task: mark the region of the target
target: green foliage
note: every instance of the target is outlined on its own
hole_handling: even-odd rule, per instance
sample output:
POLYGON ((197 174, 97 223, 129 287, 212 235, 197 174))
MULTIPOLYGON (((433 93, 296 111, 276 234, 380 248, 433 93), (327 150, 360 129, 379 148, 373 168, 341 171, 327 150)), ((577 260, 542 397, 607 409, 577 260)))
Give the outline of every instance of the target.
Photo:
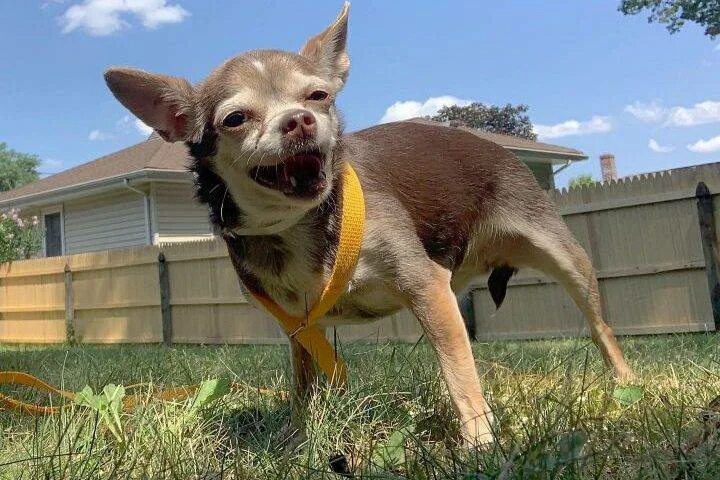
POLYGON ((81 391, 76 393, 75 402, 79 405, 89 408, 98 414, 100 419, 103 423, 113 435, 118 442, 123 443, 125 439, 120 416, 122 412, 122 401, 125 396, 125 388, 121 385, 110 384, 105 386, 101 392, 95 394, 90 386, 85 386, 81 391))
POLYGON ((411 426, 399 428, 390 434, 385 442, 374 451, 371 464, 382 470, 390 470, 405 463, 406 457, 405 453, 406 443, 409 439, 413 438, 415 431, 414 426, 411 426))
POLYGON ((644 394, 644 389, 640 386, 620 386, 614 389, 613 398, 622 404, 628 406, 634 404, 641 400, 644 394))
POLYGON ((626 15, 634 15, 649 9, 648 22, 666 23, 669 33, 676 33, 687 22, 693 22, 705 28, 705 34, 713 38, 720 33, 720 0, 622 0, 618 10, 626 15))
POLYGON ((216 400, 230 392, 230 381, 226 379, 211 379, 203 381, 198 390, 195 396, 190 410, 192 414, 195 413, 204 408, 216 400))
POLYGON ((21 153, 8 148, 5 143, 0 142, 0 192, 10 190, 31 182, 38 180, 39 176, 37 170, 40 164, 40 158, 36 155, 21 153))
POLYGON ((0 214, 0 264, 14 260, 27 259, 38 253, 42 245, 42 231, 39 225, 38 218, 34 216, 29 219, 24 219, 20 216, 18 211, 13 209, 6 213, 0 214))
POLYGON ((570 188, 580 188, 586 186, 590 186, 596 183, 592 175, 588 174, 581 174, 569 180, 568 184, 570 188))
POLYGON ((474 128, 488 132, 515 136, 532 140, 536 140, 537 136, 533 131, 533 126, 527 114, 529 107, 523 104, 515 105, 507 104, 503 107, 487 105, 478 102, 474 102, 466 106, 451 105, 441 108, 436 115, 428 118, 439 122, 453 121, 470 128, 474 128))

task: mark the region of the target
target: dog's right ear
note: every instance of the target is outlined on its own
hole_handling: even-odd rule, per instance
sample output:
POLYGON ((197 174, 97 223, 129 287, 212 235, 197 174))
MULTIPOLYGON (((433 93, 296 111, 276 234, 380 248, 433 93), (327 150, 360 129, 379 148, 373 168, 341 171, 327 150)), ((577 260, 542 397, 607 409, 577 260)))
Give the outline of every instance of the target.
POLYGON ((348 22, 349 2, 346 1, 338 17, 329 27, 319 34, 309 39, 301 50, 299 54, 316 63, 328 78, 336 80, 338 88, 342 87, 347 78, 350 65, 350 60, 346 50, 348 22))
POLYGON ((194 90, 188 81, 180 78, 148 73, 140 70, 128 68, 109 68, 105 74, 105 80, 109 88, 117 99, 136 116, 146 124, 155 130, 163 139, 169 142, 194 140, 197 134, 194 101, 194 90))

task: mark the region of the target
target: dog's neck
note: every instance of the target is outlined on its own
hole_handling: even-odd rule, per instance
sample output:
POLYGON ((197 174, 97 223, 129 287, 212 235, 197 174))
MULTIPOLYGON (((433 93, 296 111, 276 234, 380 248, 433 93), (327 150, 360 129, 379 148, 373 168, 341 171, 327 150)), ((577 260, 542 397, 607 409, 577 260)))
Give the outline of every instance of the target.
POLYGON ((327 274, 331 271, 339 240, 339 230, 342 212, 339 207, 342 190, 342 182, 338 180, 329 196, 323 203, 309 211, 295 224, 275 234, 269 235, 238 235, 235 229, 226 231, 222 236, 226 242, 230 256, 235 268, 246 287, 254 292, 267 295, 290 311, 299 314, 307 307, 306 303, 316 297, 323 289, 327 274))

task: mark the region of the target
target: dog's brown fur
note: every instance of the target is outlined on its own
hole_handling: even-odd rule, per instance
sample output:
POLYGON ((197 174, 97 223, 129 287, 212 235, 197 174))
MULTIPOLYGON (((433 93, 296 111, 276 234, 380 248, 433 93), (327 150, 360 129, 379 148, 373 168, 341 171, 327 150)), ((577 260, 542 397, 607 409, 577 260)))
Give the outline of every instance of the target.
MULTIPOLYGON (((195 88, 183 80, 127 69, 112 69, 105 75, 109 86, 119 100, 169 141, 185 141, 194 160, 198 198, 208 205, 211 221, 225 240, 233 263, 245 287, 268 295, 290 314, 301 314, 317 299, 330 273, 337 245, 342 185, 341 166, 346 161, 357 170, 366 200, 366 228, 358 264, 347 290, 321 324, 326 327, 344 321, 367 322, 406 307, 414 313, 436 351, 451 399, 463 426, 464 438, 473 443, 491 442, 491 412, 483 396, 468 338, 454 295, 476 274, 495 270, 491 278, 493 298, 500 303, 513 268, 528 266, 547 272, 563 284, 586 317, 605 360, 622 379, 632 377, 610 328, 603 322, 596 279, 588 257, 573 238, 551 202, 537 184, 530 171, 507 150, 460 129, 430 124, 402 122, 378 126, 344 136, 333 101, 347 78, 349 59, 346 52, 347 5, 333 25, 309 41, 299 55, 275 51, 254 51, 229 60, 195 88), (321 152, 326 185, 313 199, 300 200, 256 183, 251 176, 252 166, 267 165, 282 169, 295 153, 311 147, 321 152), (299 108, 317 118, 318 134, 308 142, 289 141, 278 132, 278 118, 299 108), (225 127, 226 114, 241 111, 248 119, 238 127, 225 127), (328 98, 316 101, 307 94, 315 88, 328 92, 328 98)), ((302 397, 314 380, 311 358, 291 340, 297 396, 302 397)))

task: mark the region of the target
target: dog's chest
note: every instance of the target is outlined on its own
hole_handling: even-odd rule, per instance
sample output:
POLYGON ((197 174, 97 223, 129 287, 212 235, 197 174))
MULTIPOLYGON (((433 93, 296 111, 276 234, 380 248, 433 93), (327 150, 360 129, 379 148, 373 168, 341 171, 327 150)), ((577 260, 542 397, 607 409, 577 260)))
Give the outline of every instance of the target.
MULTIPOLYGON (((304 316, 318 300, 330 278, 332 264, 320 268, 304 248, 297 248, 290 251, 274 250, 269 253, 265 263, 274 268, 257 269, 255 275, 262 288, 270 298, 289 314, 296 316, 304 316), (281 272, 276 271, 281 266, 281 272)), ((361 254, 353 276, 347 284, 345 291, 337 300, 335 304, 319 323, 326 326, 347 323, 359 323, 372 321, 395 312, 400 309, 402 305, 391 278, 383 275, 369 256, 361 254)))

